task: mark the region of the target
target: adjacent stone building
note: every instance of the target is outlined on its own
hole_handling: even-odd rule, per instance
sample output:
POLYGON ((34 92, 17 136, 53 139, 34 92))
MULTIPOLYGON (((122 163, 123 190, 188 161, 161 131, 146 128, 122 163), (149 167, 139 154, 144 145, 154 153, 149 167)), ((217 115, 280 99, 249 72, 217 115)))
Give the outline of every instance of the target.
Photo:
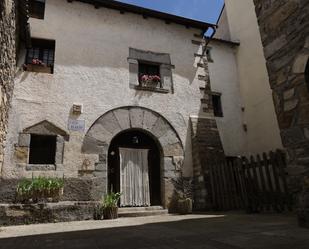
POLYGON ((254 0, 256 12, 259 24, 260 30, 270 81, 270 85, 273 91, 273 97, 282 137, 283 144, 289 155, 289 174, 291 177, 291 186, 294 191, 299 191, 300 183, 300 177, 304 175, 309 175, 309 76, 309 2, 306 0, 290 0, 278 1, 254 0))
POLYGON ((15 32, 15 8, 12 1, 1 1, 0 4, 0 170, 3 162, 4 150, 4 145, 7 128, 8 117, 8 113, 10 102, 12 96, 16 62, 15 32))
POLYGON ((4 0, 0 2, 0 173, 2 167, 4 155, 4 147, 6 138, 6 134, 8 126, 8 115, 14 87, 14 80, 17 70, 17 61, 19 48, 25 45, 28 36, 27 21, 27 9, 25 1, 4 0))

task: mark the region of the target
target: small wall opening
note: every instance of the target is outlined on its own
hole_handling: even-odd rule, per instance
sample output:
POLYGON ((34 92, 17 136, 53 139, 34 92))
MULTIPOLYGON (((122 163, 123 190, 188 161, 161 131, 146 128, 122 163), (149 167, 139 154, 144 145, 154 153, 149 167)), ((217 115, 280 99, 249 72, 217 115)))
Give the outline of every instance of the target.
POLYGON ((223 112, 221 99, 221 95, 212 95, 213 109, 215 117, 223 117, 223 112))
POLYGON ((56 148, 57 137, 56 136, 44 135, 37 135, 31 134, 30 146, 29 159, 29 164, 55 164, 55 160, 56 148))

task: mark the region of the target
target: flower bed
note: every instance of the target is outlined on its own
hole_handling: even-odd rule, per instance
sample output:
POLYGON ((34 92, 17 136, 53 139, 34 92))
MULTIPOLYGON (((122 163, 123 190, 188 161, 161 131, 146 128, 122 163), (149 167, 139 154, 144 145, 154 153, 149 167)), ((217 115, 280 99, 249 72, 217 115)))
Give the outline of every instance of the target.
POLYGON ((17 202, 28 203, 46 202, 50 201, 54 202, 58 202, 61 196, 63 195, 64 179, 54 178, 37 177, 37 178, 28 179, 24 179, 18 184, 16 194, 16 198, 17 202))

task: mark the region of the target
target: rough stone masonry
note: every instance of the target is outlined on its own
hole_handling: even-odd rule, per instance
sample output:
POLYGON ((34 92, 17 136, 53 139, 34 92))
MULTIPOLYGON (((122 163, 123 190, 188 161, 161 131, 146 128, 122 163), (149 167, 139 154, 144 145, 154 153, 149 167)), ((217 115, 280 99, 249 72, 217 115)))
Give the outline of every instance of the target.
POLYGON ((275 1, 265 0, 254 0, 258 22, 260 27, 261 37, 264 48, 264 54, 266 58, 271 87, 273 91, 273 97, 284 146, 287 149, 289 157, 289 163, 288 172, 291 177, 290 185, 291 189, 294 193, 300 192, 301 182, 301 178, 305 175, 309 176, 309 89, 308 75, 309 41, 309 0, 279 0, 275 1))
POLYGON ((15 19, 16 13, 15 8, 13 3, 8 4, 8 1, 0 1, 0 175, 3 159, 3 151, 7 127, 8 115, 8 111, 12 94, 13 88, 16 65, 16 48, 15 44, 16 32, 16 17, 15 19))

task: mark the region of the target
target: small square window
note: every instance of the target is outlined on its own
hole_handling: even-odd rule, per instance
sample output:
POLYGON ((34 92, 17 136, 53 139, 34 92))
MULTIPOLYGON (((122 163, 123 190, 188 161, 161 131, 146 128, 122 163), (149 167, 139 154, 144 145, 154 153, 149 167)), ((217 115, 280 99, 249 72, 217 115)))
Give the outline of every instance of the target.
POLYGON ((223 117, 222 105, 221 100, 221 95, 212 95, 213 108, 214 114, 217 117, 223 117))
POLYGON ((30 143, 29 164, 40 164, 44 165, 45 164, 55 164, 56 146, 56 136, 39 135, 35 135, 31 135, 30 143))
POLYGON ((206 50, 206 54, 208 62, 213 62, 211 50, 213 49, 209 47, 207 47, 206 50))
POLYGON ((44 19, 45 9, 45 0, 30 0, 29 3, 29 7, 30 17, 34 18, 43 19, 44 19))
POLYGON ((55 50, 55 41, 53 40, 37 39, 32 38, 31 41, 32 47, 27 49, 26 64, 25 70, 29 71, 47 73, 53 73, 54 64, 55 50))
POLYGON ((161 65, 155 64, 146 63, 142 62, 139 62, 139 84, 142 86, 148 87, 152 87, 156 88, 158 87, 162 87, 161 85, 160 66, 161 65))

